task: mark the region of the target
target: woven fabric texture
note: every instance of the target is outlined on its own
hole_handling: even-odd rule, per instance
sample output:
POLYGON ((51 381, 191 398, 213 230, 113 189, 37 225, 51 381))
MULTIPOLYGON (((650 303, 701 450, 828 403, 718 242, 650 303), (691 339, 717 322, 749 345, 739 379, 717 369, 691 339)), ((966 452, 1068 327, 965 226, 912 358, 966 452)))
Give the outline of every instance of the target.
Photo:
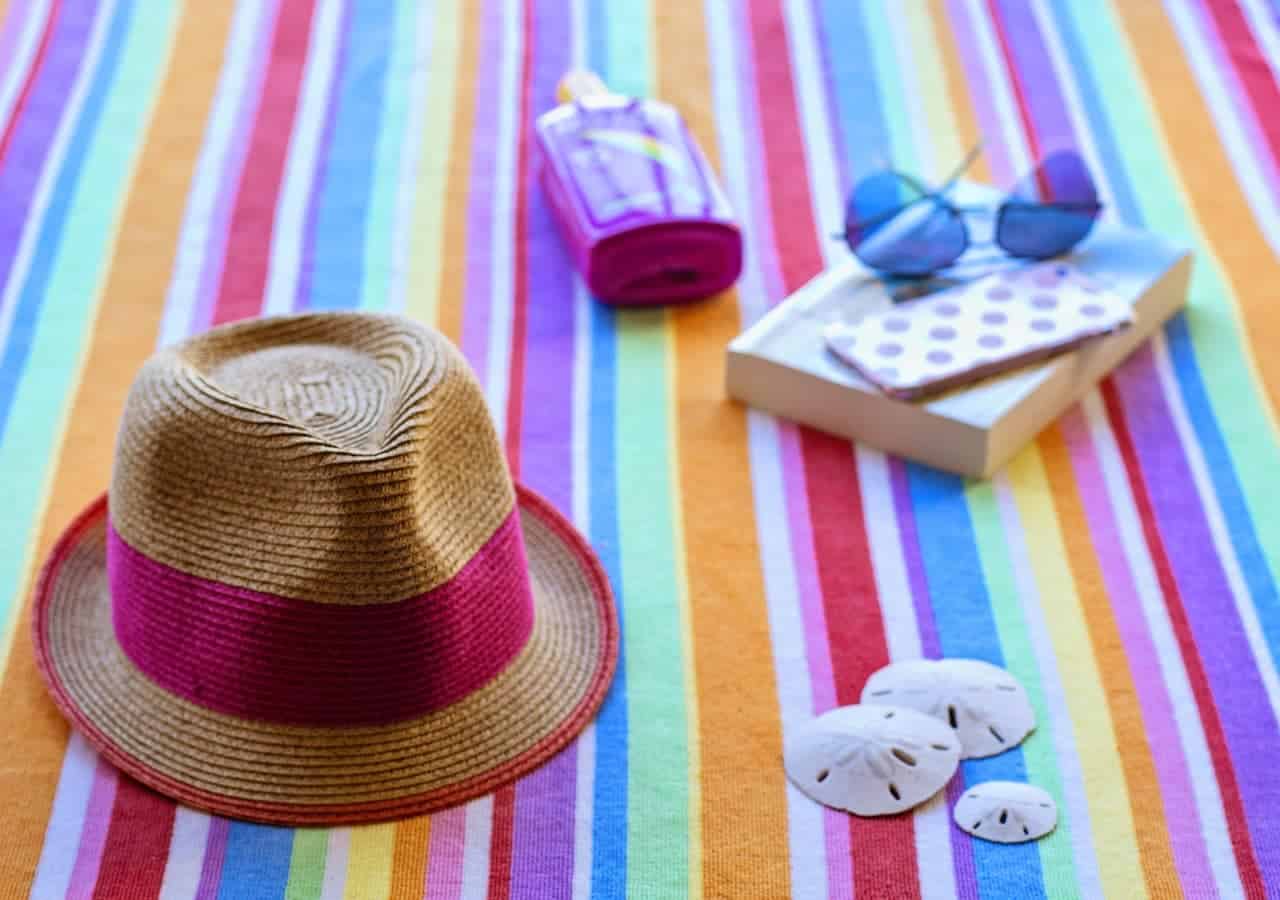
POLYGON ((0 0, 0 834, 0 896, 170 898, 815 898, 1262 897, 1280 893, 1280 673, 1280 508, 1274 497, 1280 464, 1280 29, 1274 0, 264 0, 0 0), (28 634, 35 573, 61 533, 109 482, 115 432, 132 378, 153 351, 216 324, 266 313, 341 308, 401 311, 448 334, 475 369, 514 474, 570 517, 599 551, 617 592, 623 633, 621 666, 601 714, 570 748, 514 785, 447 812, 374 827, 286 829, 246 824, 178 807, 121 775, 70 729, 42 686, 28 634), (975 176, 1008 185, 1048 146, 1076 144, 1096 175, 1108 214, 1195 246, 1189 309, 989 482, 965 482, 726 404, 722 386, 725 343, 845 250, 836 239, 846 189, 881 162, 936 177, 985 139, 975 176), (531 125, 572 63, 591 65, 614 89, 673 101, 720 172, 746 232, 746 269, 737 290, 712 302, 665 311, 614 311, 591 303, 574 275, 533 172, 531 125), (946 796, 911 816, 870 822, 823 811, 789 788, 779 764, 783 737, 819 711, 856 700, 867 675, 887 661, 924 655, 974 656, 1008 667, 1028 689, 1040 725, 1016 752, 965 763, 946 796), (987 779, 1031 780, 1055 797, 1060 825, 1042 842, 1008 847, 977 842, 953 827, 948 810, 967 785, 987 779))

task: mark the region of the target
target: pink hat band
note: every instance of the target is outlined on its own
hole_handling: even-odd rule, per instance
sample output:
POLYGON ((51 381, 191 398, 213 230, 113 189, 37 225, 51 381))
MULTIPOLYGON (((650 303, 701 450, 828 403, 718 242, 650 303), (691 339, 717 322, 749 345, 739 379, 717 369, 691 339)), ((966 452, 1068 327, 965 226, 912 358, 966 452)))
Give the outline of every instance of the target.
POLYGON ((112 525, 107 532, 107 566, 115 632, 121 648, 137 667, 162 687, 198 705, 221 713, 274 723, 316 726, 382 725, 426 714, 462 699, 501 672, 525 646, 533 626, 533 599, 516 508, 482 547, 448 582, 414 597, 383 604, 335 604, 288 598, 198 577, 153 560, 128 544, 112 525))

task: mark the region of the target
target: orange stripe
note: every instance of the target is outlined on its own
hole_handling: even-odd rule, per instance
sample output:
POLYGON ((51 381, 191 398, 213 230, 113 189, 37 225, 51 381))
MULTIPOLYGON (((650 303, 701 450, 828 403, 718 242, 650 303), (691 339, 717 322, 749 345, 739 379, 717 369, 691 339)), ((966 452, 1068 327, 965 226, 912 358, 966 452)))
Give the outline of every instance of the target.
POLYGON ((393 853, 392 876, 389 897, 393 900, 417 900, 423 896, 428 860, 428 853, 431 821, 428 815, 400 822, 396 827, 393 853))
MULTIPOLYGON (((741 329, 736 294, 727 293, 715 299, 675 309, 670 314, 675 327, 677 447, 685 545, 692 550, 686 558, 699 720, 703 891, 706 897, 785 896, 789 891, 787 815, 781 756, 781 729, 772 661, 773 657, 756 532, 745 412, 723 398, 724 346, 741 329)), ((717 153, 706 31, 701 5, 682 0, 656 0, 658 93, 684 114, 693 135, 716 165, 717 153)))
POLYGON ((481 17, 477 10, 465 10, 461 15, 461 45, 458 58, 459 71, 457 96, 454 108, 453 141, 450 153, 446 203, 447 217, 443 247, 427 247, 413 248, 414 253, 442 252, 441 284, 435 326, 457 345, 461 346, 467 258, 467 222, 468 196, 471 189, 471 150, 475 120, 476 74, 485 63, 478 57, 481 17))
POLYGON ((1161 7, 1146 0, 1126 0, 1115 5, 1143 77, 1143 85, 1153 98, 1152 110, 1164 134, 1166 145, 1195 216, 1204 229, 1204 238, 1223 265, 1223 275, 1237 301, 1242 328, 1274 412, 1280 414, 1280 352, 1280 315, 1276 311, 1275 290, 1280 281, 1280 261, 1268 246, 1235 177, 1223 177, 1234 171, 1180 43, 1161 7))
MULTIPOLYGON (((963 145, 966 150, 978 144, 982 137, 969 92, 969 80, 959 53, 953 29, 945 9, 945 0, 929 0, 929 21, 932 33, 932 44, 938 51, 945 76, 945 88, 950 110, 963 145)), ((973 180, 988 182, 992 179, 985 154, 976 160, 970 170, 973 180)))
MULTIPOLYGON (((40 525, 33 560, 43 560, 64 526, 107 485, 117 422, 133 375, 155 346, 188 191, 220 69, 234 5, 204 4, 184 10, 171 58, 182 63, 167 70, 119 227, 115 252, 59 454, 50 495, 40 525)), ((67 726, 46 694, 33 662, 28 596, 33 572, 27 571, 20 594, 25 604, 16 625, 17 634, 0 689, 0 722, 21 723, 21 728, 4 729, 0 742, 0 796, 22 800, 8 804, 5 826, 6 853, 0 855, 0 883, 9 888, 29 884, 39 857, 68 734, 67 726)))
POLYGON ((1169 837, 1162 796, 1125 650, 1110 605, 1110 601, 1062 432, 1056 425, 1044 433, 1037 441, 1058 516, 1061 535, 1105 693, 1117 745, 1125 749, 1120 757, 1134 822, 1140 824, 1136 834, 1139 856, 1151 896, 1174 897, 1182 895, 1169 837))

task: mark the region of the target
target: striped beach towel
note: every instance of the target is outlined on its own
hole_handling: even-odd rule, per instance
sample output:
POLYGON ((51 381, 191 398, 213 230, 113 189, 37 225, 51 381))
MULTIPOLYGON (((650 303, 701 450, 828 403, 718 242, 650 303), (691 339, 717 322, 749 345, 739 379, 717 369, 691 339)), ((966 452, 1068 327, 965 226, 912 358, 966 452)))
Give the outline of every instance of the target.
POLYGON ((0 0, 0 896, 50 898, 813 898, 1260 897, 1280 894, 1280 126, 1280 4, 1261 0, 0 0), (288 830, 219 819, 169 803, 105 766, 57 713, 38 680, 28 633, 32 577, 59 532, 107 483, 117 416, 133 373, 155 347, 244 316, 330 308, 395 310, 438 327, 462 347, 481 380, 515 472, 574 519, 600 553, 615 586, 624 630, 621 666, 605 708, 580 740, 542 769, 496 794, 434 816, 369 827, 288 830), (974 175, 1007 185, 1050 145, 1079 146, 1099 180, 1108 214, 1196 247, 1189 308, 990 482, 951 477, 727 403, 722 386, 725 343, 846 250, 831 240, 851 181, 881 163, 938 176, 982 137, 987 152, 974 175), (571 65, 591 66, 618 91, 673 101, 720 172, 747 234, 746 269, 735 293, 673 310, 615 311, 593 303, 572 271, 533 172, 531 124, 571 65), (1040 726, 1018 750, 966 764, 946 794, 911 815, 868 821, 821 809, 788 786, 779 761, 783 737, 822 710, 855 701, 866 676, 890 658, 973 656, 1007 667, 1028 687, 1040 726), (1048 839, 1015 847, 979 842, 953 828, 948 811, 965 784, 995 778, 1033 781, 1055 795, 1061 822, 1048 839))

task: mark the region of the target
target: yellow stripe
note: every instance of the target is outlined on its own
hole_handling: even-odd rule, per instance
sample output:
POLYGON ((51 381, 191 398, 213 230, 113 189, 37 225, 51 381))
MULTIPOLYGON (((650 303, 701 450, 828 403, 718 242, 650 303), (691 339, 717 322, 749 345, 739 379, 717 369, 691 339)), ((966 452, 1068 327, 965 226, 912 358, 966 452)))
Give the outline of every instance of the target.
POLYGON ((1126 896, 1145 895, 1145 883, 1134 836, 1135 829, 1129 792, 1118 750, 1108 701, 1085 621, 1040 451, 1034 444, 1020 453, 1008 467, 1007 476, 1012 487, 1041 606, 1051 639, 1061 682, 1068 687, 1065 694, 1079 756, 1102 884, 1111 890, 1128 892, 1126 896))
POLYGON ((361 826, 352 829, 344 894, 345 900, 364 900, 387 897, 390 892, 396 833, 395 822, 376 825, 361 826))
MULTIPOLYGON (((463 53, 463 29, 458 0, 439 0, 435 7, 426 112, 421 125, 423 132, 416 182, 414 212, 409 241, 409 288, 405 303, 406 314, 428 324, 436 324, 441 290, 441 272, 445 238, 444 229, 451 189, 455 192, 459 183, 465 191, 470 170, 465 158, 454 160, 453 142, 459 56, 463 53), (451 161, 459 171, 451 177, 451 161)), ((465 102, 457 111, 459 134, 469 141, 471 110, 465 102)), ((464 82, 468 86, 473 79, 469 76, 464 82)), ((476 30, 474 25, 465 30, 472 32, 476 30)))

